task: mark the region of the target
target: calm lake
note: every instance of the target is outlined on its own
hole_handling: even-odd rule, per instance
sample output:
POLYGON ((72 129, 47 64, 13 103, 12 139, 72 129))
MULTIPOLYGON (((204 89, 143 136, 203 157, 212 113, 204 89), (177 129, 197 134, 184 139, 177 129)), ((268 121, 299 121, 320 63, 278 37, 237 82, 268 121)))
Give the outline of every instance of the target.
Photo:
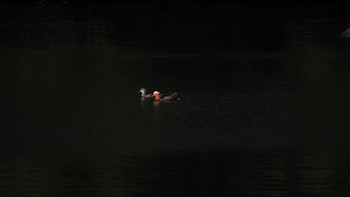
POLYGON ((339 36, 348 28, 350 16, 347 7, 254 6, 152 7, 78 7, 37 5, 25 7, 1 7, 0 16, 0 196, 252 196, 349 196, 350 156, 350 40, 339 36), (141 87, 166 93, 176 91, 183 99, 175 102, 155 102, 151 99, 142 100, 138 92, 141 87))

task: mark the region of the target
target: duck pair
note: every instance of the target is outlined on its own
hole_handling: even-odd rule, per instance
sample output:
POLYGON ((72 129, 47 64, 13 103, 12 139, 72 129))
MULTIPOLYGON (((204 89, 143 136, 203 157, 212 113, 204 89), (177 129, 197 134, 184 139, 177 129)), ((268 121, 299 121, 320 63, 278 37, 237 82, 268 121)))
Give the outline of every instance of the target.
POLYGON ((168 95, 163 94, 158 91, 154 91, 153 94, 149 93, 146 92, 148 91, 144 88, 141 88, 139 91, 140 94, 141 92, 141 97, 144 98, 154 98, 155 101, 173 101, 181 99, 180 98, 176 91, 168 95))

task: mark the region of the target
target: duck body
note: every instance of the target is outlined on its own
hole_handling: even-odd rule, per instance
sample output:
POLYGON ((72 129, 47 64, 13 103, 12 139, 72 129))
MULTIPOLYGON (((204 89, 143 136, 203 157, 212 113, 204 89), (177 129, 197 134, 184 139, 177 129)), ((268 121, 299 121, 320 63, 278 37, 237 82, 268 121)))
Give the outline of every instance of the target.
POLYGON ((341 37, 344 38, 349 38, 350 36, 350 28, 347 28, 346 30, 341 33, 341 37))
POLYGON ((157 91, 154 91, 153 96, 154 96, 154 100, 157 101, 175 101, 180 99, 180 98, 177 93, 178 92, 174 92, 169 95, 164 95, 157 91))

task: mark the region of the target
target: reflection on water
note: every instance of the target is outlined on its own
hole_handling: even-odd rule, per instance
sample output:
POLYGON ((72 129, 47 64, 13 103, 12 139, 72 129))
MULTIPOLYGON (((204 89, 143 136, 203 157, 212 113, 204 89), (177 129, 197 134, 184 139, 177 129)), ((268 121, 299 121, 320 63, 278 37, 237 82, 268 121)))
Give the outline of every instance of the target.
POLYGON ((40 195, 49 196, 84 196, 88 195, 97 196, 177 196, 185 195, 208 196, 218 195, 224 196, 345 196, 349 194, 347 189, 349 170, 348 166, 349 157, 344 155, 336 155, 328 156, 323 154, 299 151, 283 150, 242 150, 232 151, 186 152, 171 153, 163 155, 112 158, 108 161, 91 159, 83 160, 72 159, 68 161, 28 160, 2 161, 0 165, 0 172, 1 194, 7 196, 18 196, 25 195, 36 196, 40 195))
POLYGON ((2 59, 0 73, 0 196, 67 196, 181 196, 185 195, 204 196, 348 196, 349 156, 349 106, 350 92, 348 46, 349 42, 339 37, 347 18, 323 15, 284 13, 282 9, 275 12, 258 11, 258 8, 244 10, 233 7, 200 9, 195 7, 187 8, 155 9, 157 8, 141 8, 95 9, 89 8, 82 15, 71 9, 37 9, 34 13, 3 8, 0 26, 0 55, 2 59), (179 102, 156 102, 152 100, 142 100, 137 92, 142 86, 167 92, 176 91, 183 97, 179 102))

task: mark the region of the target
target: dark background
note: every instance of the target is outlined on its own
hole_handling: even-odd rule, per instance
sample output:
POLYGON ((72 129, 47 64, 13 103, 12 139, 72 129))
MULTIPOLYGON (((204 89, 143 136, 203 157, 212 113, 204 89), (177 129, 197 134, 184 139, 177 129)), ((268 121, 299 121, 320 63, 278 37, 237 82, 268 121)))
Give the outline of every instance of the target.
POLYGON ((187 194, 200 196, 349 196, 349 133, 350 97, 349 40, 339 36, 349 25, 348 5, 333 2, 303 1, 266 1, 256 3, 252 1, 214 1, 208 2, 186 1, 121 1, 112 3, 105 1, 1 1, 0 11, 0 196, 182 196, 187 194), (164 102, 142 101, 137 91, 142 87, 163 92, 177 91, 183 98, 180 102, 164 102))

